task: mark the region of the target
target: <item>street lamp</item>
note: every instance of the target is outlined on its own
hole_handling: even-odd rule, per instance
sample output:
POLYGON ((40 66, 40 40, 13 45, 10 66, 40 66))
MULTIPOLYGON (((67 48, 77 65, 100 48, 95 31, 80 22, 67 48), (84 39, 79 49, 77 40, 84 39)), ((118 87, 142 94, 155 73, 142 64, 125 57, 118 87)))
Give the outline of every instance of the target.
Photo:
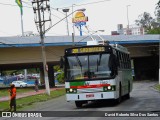
POLYGON ((127 29, 128 35, 129 33, 129 20, 128 11, 128 7, 132 5, 128 5, 126 6, 127 8, 127 20, 128 24, 127 29))
POLYGON ((64 11, 66 13, 66 17, 67 29, 67 34, 69 37, 69 32, 68 21, 67 16, 67 12, 69 12, 69 9, 63 9, 63 13, 64 11))
MULTIPOLYGON (((72 37, 72 41, 74 47, 75 44, 74 43, 75 33, 74 24, 72 24, 72 30, 73 28, 72 37)), ((77 4, 72 4, 72 14, 73 12, 73 6, 77 4)), ((73 13, 72 15, 72 20, 73 18, 73 13)))

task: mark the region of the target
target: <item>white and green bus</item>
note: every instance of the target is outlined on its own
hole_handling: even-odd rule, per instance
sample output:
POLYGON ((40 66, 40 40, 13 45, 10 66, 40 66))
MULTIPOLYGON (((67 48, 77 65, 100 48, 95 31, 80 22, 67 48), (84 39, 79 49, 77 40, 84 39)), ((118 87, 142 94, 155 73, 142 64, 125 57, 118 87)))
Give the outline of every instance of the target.
POLYGON ((78 47, 70 48, 66 49, 64 55, 63 65, 64 67, 65 81, 66 97, 67 101, 75 101, 76 106, 79 107, 83 107, 81 106, 89 101, 108 99, 113 99, 120 104, 122 96, 127 96, 125 97, 130 98, 130 93, 132 89, 132 77, 131 60, 129 56, 129 53, 127 49, 119 45, 114 44, 116 45, 94 45, 78 47))

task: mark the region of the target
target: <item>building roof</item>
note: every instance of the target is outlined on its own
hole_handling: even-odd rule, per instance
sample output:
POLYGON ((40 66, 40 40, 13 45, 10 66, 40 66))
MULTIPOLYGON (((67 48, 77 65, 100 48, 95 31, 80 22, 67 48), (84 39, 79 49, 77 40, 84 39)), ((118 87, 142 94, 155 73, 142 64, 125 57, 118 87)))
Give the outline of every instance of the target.
MULTIPOLYGON (((109 41, 109 42, 113 44, 113 43, 122 44, 128 44, 145 43, 159 43, 160 41, 160 35, 111 35, 101 35, 102 38, 109 41)), ((0 37, 0 48, 9 47, 32 47, 41 46, 40 41, 41 41, 39 36, 32 36, 30 37, 0 37)), ((47 36, 44 38, 45 46, 58 46, 73 45, 72 40, 72 36, 47 36)), ((75 36, 75 44, 80 45, 86 45, 86 41, 91 40, 93 40, 88 36, 75 36)), ((97 36, 92 36, 93 38, 97 40, 102 40, 97 36)))

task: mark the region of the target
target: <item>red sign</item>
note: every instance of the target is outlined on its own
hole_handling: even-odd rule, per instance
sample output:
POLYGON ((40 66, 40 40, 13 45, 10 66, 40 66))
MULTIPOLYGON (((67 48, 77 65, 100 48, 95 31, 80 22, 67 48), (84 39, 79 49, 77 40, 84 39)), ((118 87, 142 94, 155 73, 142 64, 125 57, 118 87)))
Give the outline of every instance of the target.
POLYGON ((88 94, 87 93, 86 98, 94 97, 94 94, 88 94))

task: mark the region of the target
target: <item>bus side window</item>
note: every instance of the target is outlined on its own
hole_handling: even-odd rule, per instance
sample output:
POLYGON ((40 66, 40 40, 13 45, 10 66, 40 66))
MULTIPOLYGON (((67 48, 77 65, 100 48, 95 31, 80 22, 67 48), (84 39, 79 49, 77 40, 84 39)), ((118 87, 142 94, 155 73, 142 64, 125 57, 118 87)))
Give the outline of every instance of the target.
POLYGON ((130 67, 130 58, 128 53, 127 55, 127 60, 128 70, 130 67))
POLYGON ((128 54, 126 54, 126 68, 128 68, 128 54))
POLYGON ((127 67, 127 55, 128 54, 124 53, 124 60, 125 70, 127 67))
POLYGON ((129 65, 129 69, 131 69, 131 59, 128 53, 128 59, 129 65))
POLYGON ((117 58, 118 67, 120 67, 120 60, 119 51, 116 50, 116 54, 117 58))
POLYGON ((109 62, 108 65, 111 71, 111 76, 119 74, 118 73, 118 61, 116 55, 115 55, 112 53, 111 53, 109 58, 109 62))
POLYGON ((122 56, 120 52, 118 52, 119 54, 118 53, 119 58, 120 68, 122 68, 122 56))
POLYGON ((127 54, 123 53, 124 57, 124 68, 126 68, 126 55, 127 54))
POLYGON ((123 53, 121 53, 121 56, 122 68, 124 68, 124 60, 123 53))

